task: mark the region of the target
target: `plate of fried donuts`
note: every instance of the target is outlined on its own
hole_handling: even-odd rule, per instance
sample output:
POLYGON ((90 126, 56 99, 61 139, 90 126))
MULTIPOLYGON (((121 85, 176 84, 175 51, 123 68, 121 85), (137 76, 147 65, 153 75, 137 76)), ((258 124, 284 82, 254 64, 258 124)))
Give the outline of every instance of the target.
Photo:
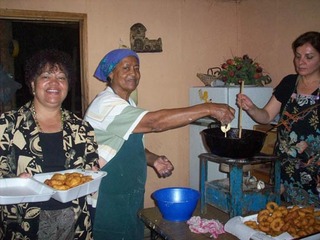
POLYGON ((54 190, 52 197, 56 200, 64 203, 71 201, 75 199, 95 192, 98 190, 102 178, 108 174, 104 171, 95 171, 79 169, 71 169, 69 170, 61 171, 57 172, 43 173, 34 175, 34 179, 44 184, 54 190))
POLYGON ((320 210, 312 206, 301 206, 297 205, 289 206, 283 206, 273 202, 268 202, 265 208, 261 210, 256 214, 244 217, 238 216, 231 219, 225 225, 227 233, 230 228, 230 233, 244 240, 240 232, 233 232, 240 229, 243 232, 251 232, 250 239, 273 239, 282 240, 297 239, 320 240, 320 210), (232 229, 227 226, 233 225, 232 229), (234 226, 238 224, 239 228, 234 226))

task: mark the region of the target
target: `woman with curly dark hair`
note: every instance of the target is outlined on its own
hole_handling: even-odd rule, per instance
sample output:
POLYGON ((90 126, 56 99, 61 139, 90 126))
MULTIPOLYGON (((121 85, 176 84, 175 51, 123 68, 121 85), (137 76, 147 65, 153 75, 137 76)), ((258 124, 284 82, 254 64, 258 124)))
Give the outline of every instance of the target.
MULTIPOLYGON (((61 107, 67 95, 74 78, 72 61, 70 56, 63 52, 55 50, 42 50, 28 60, 25 68, 26 82, 33 96, 33 100, 27 103, 19 109, 3 113, 0 117, 0 178, 21 177, 29 177, 38 173, 53 172, 71 169, 97 169, 98 163, 97 145, 92 127, 85 121, 79 118, 71 112, 61 107)), ((45 202, 36 202, 4 205, 0 205, 0 239, 44 239, 48 240, 65 239, 71 240, 76 239, 92 239, 92 229, 90 216, 85 196, 63 204, 53 199, 45 202)))

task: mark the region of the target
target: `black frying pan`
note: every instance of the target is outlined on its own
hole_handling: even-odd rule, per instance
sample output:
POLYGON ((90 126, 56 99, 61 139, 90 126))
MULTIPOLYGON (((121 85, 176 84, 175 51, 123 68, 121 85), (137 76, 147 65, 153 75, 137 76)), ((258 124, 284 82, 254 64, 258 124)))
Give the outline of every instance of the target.
POLYGON ((227 132, 227 136, 225 138, 225 133, 221 131, 220 127, 216 127, 214 128, 209 128, 202 131, 203 139, 208 149, 211 153, 222 157, 237 158, 248 158, 252 157, 260 152, 263 146, 267 134, 263 132, 253 130, 243 129, 242 130, 241 138, 239 138, 239 128, 232 128, 227 132))

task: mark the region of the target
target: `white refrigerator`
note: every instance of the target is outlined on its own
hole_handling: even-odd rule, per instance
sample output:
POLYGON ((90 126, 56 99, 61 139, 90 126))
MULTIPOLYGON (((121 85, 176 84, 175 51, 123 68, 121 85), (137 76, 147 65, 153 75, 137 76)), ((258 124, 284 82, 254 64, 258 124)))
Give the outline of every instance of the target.
MULTIPOLYGON (((220 103, 227 103, 236 110, 235 118, 231 123, 231 127, 238 128, 238 119, 239 109, 236 105, 236 96, 240 91, 240 86, 225 87, 225 86, 220 87, 216 86, 217 87, 192 87, 189 91, 189 104, 194 105, 208 101, 220 103)), ((200 134, 202 130, 206 129, 213 120, 208 118, 203 118, 190 125, 189 130, 189 164, 190 168, 189 177, 189 181, 190 187, 199 190, 199 154, 207 152, 205 148, 200 134)), ((272 95, 273 88, 269 87, 246 86, 246 84, 243 89, 243 93, 249 96, 258 107, 263 107, 268 101, 272 95)), ((208 162, 208 181, 226 178, 228 176, 219 170, 220 164, 208 162)), ((242 115, 242 129, 253 129, 253 126, 257 124, 243 110, 242 115)))

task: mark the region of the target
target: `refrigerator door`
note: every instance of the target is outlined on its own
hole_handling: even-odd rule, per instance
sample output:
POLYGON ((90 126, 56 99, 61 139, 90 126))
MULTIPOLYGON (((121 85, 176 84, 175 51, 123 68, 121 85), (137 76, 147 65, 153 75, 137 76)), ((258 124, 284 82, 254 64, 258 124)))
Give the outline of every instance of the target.
MULTIPOLYGON (((206 102, 227 103, 236 110, 235 118, 231 123, 231 127, 238 128, 238 119, 239 109, 236 103, 236 96, 240 91, 240 86, 233 87, 192 87, 189 91, 189 104, 194 105, 206 102)), ((207 128, 208 124, 214 120, 206 118, 198 120, 195 124, 190 124, 189 131, 189 160, 190 168, 189 177, 190 187, 197 189, 199 189, 199 155, 206 152, 200 133, 203 129, 207 128)), ((249 96, 258 107, 263 107, 268 101, 272 95, 273 89, 272 87, 266 87, 244 86, 243 93, 249 96)), ((226 178, 227 175, 219 170, 220 168, 220 164, 208 162, 208 181, 226 178)), ((257 124, 243 110, 242 115, 242 129, 253 129, 253 126, 257 124)))
MULTIPOLYGON (((189 104, 193 105, 202 103, 206 101, 209 101, 217 103, 224 103, 228 104, 236 110, 235 119, 231 123, 231 127, 238 128, 238 119, 239 109, 236 103, 236 96, 240 91, 240 86, 236 86, 232 87, 195 87, 191 88, 189 93, 190 99, 189 104)), ((273 92, 273 88, 269 87, 244 86, 243 93, 250 97, 255 104, 259 107, 263 107, 267 103, 273 92)), ((258 124, 249 117, 247 113, 243 111, 242 114, 242 129, 252 129, 254 124, 258 124)))

